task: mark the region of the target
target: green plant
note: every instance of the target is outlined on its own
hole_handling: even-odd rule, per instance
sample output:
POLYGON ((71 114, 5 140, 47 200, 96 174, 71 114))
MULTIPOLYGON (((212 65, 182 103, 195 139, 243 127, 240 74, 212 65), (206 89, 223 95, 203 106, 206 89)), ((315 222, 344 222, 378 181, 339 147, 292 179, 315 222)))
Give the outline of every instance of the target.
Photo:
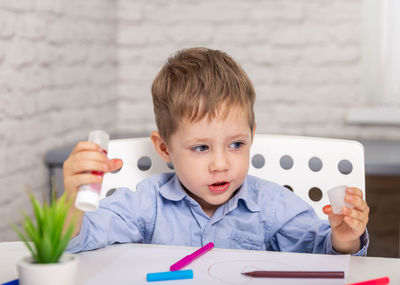
POLYGON ((22 232, 17 226, 13 225, 14 229, 30 251, 33 259, 35 263, 57 263, 67 246, 73 232, 73 221, 66 227, 64 226, 66 222, 68 211, 72 203, 72 199, 68 199, 65 192, 57 201, 55 197, 55 191, 53 191, 53 198, 51 203, 44 201, 42 206, 33 194, 29 194, 30 200, 34 213, 34 217, 30 218, 26 213, 23 213, 24 217, 22 224, 22 232))

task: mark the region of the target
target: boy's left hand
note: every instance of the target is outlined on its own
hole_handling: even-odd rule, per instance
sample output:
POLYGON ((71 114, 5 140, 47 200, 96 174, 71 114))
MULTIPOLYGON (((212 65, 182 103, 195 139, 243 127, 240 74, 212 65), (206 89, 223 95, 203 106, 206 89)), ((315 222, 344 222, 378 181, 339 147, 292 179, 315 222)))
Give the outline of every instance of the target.
POLYGON ((325 206, 323 210, 328 216, 332 231, 332 245, 336 251, 343 253, 357 253, 360 249, 360 236, 364 233, 368 221, 369 207, 363 199, 363 193, 359 188, 351 187, 346 188, 345 202, 352 205, 355 208, 343 207, 343 214, 334 214, 330 205, 325 206))

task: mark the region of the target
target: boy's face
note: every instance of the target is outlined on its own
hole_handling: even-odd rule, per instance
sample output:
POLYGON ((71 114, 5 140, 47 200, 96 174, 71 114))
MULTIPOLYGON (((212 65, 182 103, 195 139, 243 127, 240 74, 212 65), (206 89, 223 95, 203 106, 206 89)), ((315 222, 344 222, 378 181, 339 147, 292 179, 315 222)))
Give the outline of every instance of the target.
POLYGON ((219 205, 223 204, 230 199, 243 182, 247 174, 249 166, 250 149, 252 140, 252 135, 249 124, 247 115, 241 108, 231 108, 228 115, 224 120, 218 117, 210 121, 206 118, 194 123, 183 120, 180 124, 177 131, 170 137, 167 149, 170 159, 181 182, 188 192, 191 197, 198 202, 207 215, 211 216, 219 205))

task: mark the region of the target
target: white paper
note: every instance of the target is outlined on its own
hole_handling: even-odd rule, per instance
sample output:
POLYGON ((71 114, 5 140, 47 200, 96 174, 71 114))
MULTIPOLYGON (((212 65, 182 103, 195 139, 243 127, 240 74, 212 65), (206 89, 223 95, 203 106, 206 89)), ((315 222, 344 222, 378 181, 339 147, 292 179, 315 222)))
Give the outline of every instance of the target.
MULTIPOLYGON (((293 278, 289 279, 275 278, 253 278, 242 275, 242 272, 261 270, 324 271, 344 271, 347 277, 350 259, 350 255, 328 255, 273 252, 230 250, 222 250, 214 248, 182 269, 193 269, 194 279, 176 280, 172 284, 215 284, 238 285, 274 284, 319 285, 343 285, 346 279, 301 279, 293 278)), ((169 271, 169 266, 193 251, 186 248, 145 248, 131 247, 104 270, 96 275, 85 284, 89 285, 116 284, 120 285, 143 284, 171 284, 171 281, 151 282, 146 282, 146 274, 149 273, 169 271)))

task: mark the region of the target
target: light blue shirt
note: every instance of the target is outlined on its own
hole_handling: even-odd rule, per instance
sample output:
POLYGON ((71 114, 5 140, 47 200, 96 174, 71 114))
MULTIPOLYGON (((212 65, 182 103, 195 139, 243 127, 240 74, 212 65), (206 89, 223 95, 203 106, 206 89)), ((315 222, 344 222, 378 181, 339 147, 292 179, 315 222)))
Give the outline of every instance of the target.
MULTIPOLYGON (((135 193, 126 188, 119 188, 113 195, 102 200, 98 211, 85 213, 80 233, 70 241, 67 251, 76 252, 97 249, 116 243, 145 243, 201 247, 209 242, 214 242, 215 247, 223 248, 299 252, 337 254, 332 247, 330 226, 327 220, 319 219, 311 206, 292 192, 277 184, 248 175, 238 192, 228 201, 217 209, 211 218, 204 213, 199 204, 186 193, 175 173, 164 173, 152 176, 139 183, 135 193)), ((355 255, 366 255, 368 244, 368 235, 366 231, 361 237, 361 250, 355 255)))

